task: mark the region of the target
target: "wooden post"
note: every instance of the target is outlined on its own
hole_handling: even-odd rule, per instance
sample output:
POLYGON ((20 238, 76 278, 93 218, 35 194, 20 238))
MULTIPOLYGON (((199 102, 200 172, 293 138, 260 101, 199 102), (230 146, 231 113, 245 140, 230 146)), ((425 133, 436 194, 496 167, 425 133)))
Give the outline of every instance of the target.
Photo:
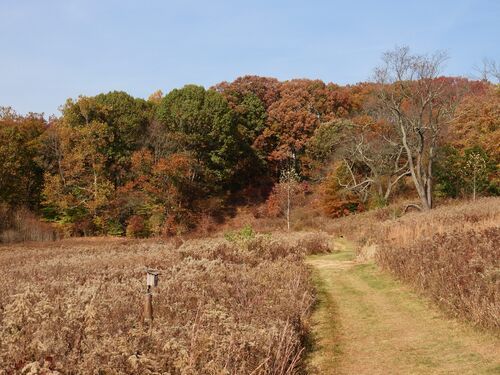
POLYGON ((147 323, 152 323, 153 319, 153 313, 152 298, 152 294, 149 286, 148 285, 147 291, 145 295, 144 312, 144 321, 147 323))
POLYGON ((158 286, 158 278, 159 272, 155 270, 151 269, 146 269, 146 281, 147 287, 145 296, 144 311, 144 321, 147 323, 152 323, 153 319, 153 306, 152 301, 153 297, 152 292, 152 288, 158 286))

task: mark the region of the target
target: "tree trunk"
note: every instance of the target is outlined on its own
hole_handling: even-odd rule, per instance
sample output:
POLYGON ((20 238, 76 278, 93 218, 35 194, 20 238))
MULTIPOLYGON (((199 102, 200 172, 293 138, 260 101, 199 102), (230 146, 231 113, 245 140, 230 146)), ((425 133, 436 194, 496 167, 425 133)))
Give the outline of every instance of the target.
POLYGON ((473 176, 473 201, 477 200, 476 199, 476 172, 474 169, 473 176))
POLYGON ((402 135, 402 141, 405 151, 407 155, 409 170, 416 189, 420 199, 422 203, 422 210, 429 210, 430 208, 426 192, 425 186, 421 178, 421 173, 420 173, 422 165, 421 164, 422 161, 418 154, 417 156, 416 165, 413 159, 413 155, 407 141, 406 128, 405 130, 404 125, 401 120, 399 124, 402 135))
POLYGON ((290 231, 290 188, 291 190, 290 181, 287 185, 287 230, 290 231))

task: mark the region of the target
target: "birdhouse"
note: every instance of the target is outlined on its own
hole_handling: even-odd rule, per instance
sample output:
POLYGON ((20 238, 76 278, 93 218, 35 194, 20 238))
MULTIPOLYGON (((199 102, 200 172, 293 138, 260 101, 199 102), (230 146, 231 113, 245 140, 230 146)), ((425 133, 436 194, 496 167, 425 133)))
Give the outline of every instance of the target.
POLYGON ((156 270, 150 269, 148 269, 146 270, 147 274, 147 280, 146 278, 147 286, 150 287, 157 287, 158 285, 158 278, 159 272, 156 270))

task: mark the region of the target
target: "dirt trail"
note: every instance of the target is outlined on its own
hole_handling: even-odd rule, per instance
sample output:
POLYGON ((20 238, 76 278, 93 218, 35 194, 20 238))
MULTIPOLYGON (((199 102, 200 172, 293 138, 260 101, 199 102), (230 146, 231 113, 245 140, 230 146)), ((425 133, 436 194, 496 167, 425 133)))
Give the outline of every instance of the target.
POLYGON ((333 254, 309 257, 308 263, 313 267, 319 298, 319 303, 313 315, 313 331, 312 350, 307 362, 309 373, 316 374, 500 374, 500 340, 492 335, 478 332, 465 324, 447 318, 437 309, 386 274, 381 272, 371 263, 356 263, 347 242, 342 242, 343 250, 333 254))

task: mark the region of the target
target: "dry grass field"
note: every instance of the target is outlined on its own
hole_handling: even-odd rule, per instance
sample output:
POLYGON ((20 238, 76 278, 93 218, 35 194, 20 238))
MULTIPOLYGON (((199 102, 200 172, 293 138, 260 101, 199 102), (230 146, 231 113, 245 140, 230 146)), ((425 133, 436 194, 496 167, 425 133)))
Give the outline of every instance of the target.
POLYGON ((0 247, 0 374, 124 374, 300 374, 308 319, 313 299, 309 271, 303 261, 304 254, 330 251, 326 236, 300 235, 278 239, 268 236, 236 236, 227 239, 193 240, 180 244, 112 239, 77 239, 46 243, 29 243, 0 247), (145 325, 142 318, 146 266, 160 269, 159 285, 154 292, 154 321, 151 326, 145 325))

